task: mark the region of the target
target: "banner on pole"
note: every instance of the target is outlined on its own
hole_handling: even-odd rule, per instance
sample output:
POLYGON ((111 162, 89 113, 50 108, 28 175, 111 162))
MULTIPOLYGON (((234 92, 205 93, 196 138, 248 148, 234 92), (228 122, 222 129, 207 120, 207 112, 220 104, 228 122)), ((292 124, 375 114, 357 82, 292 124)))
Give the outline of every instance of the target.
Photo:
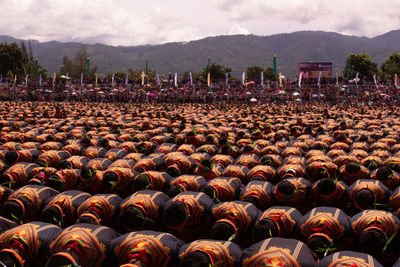
POLYGON ((338 74, 336 71, 336 85, 338 88, 339 84, 338 78, 338 74))
POLYGON ((264 82, 264 75, 262 70, 261 72, 261 86, 263 86, 264 82))
POLYGON ((174 83, 175 87, 178 87, 178 75, 179 74, 175 73, 174 78, 174 83))
POLYGON ((298 85, 301 89, 301 84, 302 80, 303 72, 300 72, 298 85))
POLYGON ((358 72, 356 73, 355 82, 356 86, 358 86, 358 79, 359 73, 358 72))
POLYGON ((320 70, 318 77, 318 83, 317 84, 319 88, 320 86, 321 76, 322 72, 320 70))

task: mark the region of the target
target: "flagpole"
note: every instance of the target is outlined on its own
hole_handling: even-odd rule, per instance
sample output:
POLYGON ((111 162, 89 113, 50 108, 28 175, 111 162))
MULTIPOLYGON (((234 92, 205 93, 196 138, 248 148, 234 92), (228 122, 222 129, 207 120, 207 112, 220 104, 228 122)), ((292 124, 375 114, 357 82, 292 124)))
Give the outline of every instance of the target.
POLYGON ((338 92, 337 102, 339 105, 340 99, 340 92, 339 89, 340 91, 339 86, 338 78, 338 74, 336 71, 336 84, 338 92))
POLYGON ((357 105, 359 102, 359 94, 358 79, 359 74, 357 71, 356 75, 355 84, 356 82, 357 97, 357 105))
POLYGON ((16 73, 15 76, 14 81, 12 89, 12 93, 10 93, 10 98, 12 98, 15 102, 15 89, 17 77, 16 73))

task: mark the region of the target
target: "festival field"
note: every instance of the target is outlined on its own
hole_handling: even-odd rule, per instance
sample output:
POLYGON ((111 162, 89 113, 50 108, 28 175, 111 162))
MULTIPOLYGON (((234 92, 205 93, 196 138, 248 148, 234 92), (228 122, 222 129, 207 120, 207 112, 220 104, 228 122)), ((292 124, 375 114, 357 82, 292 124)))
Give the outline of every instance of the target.
POLYGON ((296 102, 292 105, 264 105, 253 103, 242 105, 208 104, 141 104, 81 102, 0 102, 0 266, 319 266, 400 266, 400 239, 398 233, 400 225, 400 108, 393 106, 304 105, 296 102))

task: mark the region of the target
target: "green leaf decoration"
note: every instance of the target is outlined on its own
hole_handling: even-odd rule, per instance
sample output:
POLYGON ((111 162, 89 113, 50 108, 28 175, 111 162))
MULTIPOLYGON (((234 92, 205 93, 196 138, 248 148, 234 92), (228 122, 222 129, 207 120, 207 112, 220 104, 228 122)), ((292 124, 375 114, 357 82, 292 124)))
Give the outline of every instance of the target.
POLYGON ((230 242, 234 239, 236 238, 236 234, 234 234, 227 240, 230 242))
POLYGON ((385 252, 388 246, 394 238, 396 234, 397 233, 393 233, 388 240, 387 240, 383 249, 383 252, 385 252))

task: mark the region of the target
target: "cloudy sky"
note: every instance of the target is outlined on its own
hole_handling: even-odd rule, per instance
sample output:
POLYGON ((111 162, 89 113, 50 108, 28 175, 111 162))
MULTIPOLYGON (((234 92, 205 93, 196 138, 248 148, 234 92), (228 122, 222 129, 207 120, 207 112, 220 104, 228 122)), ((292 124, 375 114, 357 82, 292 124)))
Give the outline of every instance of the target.
POLYGON ((193 1, 187 0, 150 0, 146 1, 130 0, 0 0, 1 11, 0 22, 0 35, 8 35, 23 39, 35 39, 41 41, 77 41, 89 43, 104 43, 112 45, 128 45, 157 44, 176 41, 188 41, 210 36, 236 34, 246 34, 267 35, 305 30, 335 31, 343 34, 373 37, 392 30, 400 29, 400 0, 336 0, 332 1, 320 0, 202 0, 193 1))

